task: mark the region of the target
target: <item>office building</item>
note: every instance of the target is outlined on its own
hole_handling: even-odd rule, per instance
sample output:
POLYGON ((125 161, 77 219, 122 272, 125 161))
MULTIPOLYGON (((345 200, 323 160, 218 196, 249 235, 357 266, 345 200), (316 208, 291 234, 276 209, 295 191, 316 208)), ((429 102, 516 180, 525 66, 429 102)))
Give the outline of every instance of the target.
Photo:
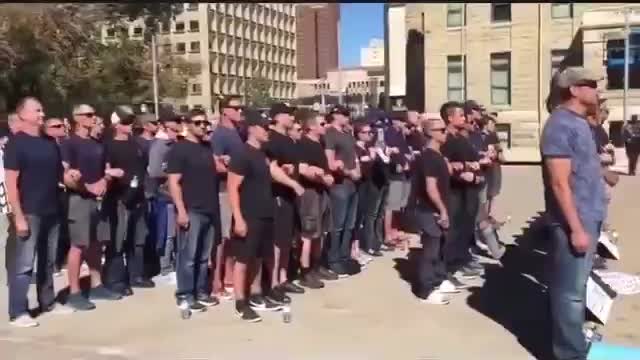
POLYGON ((375 38, 370 40, 368 47, 361 48, 360 66, 365 67, 379 67, 384 66, 384 41, 381 39, 377 39, 375 38))
POLYGON ((307 3, 307 4, 296 4, 296 18, 297 70, 297 79, 318 79, 326 76, 327 71, 338 67, 338 53, 339 49, 338 42, 338 29, 340 18, 340 3, 307 3))

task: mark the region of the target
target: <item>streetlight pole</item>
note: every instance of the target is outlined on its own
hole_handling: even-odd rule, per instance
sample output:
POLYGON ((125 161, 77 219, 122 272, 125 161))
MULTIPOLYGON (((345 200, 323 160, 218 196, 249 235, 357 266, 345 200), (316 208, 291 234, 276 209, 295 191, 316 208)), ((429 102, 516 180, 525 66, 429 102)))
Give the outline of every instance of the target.
POLYGON ((629 81, 629 73, 630 51, 630 15, 631 9, 625 6, 624 13, 625 28, 624 33, 625 33, 624 68, 624 79, 623 102, 623 123, 627 124, 626 123, 628 119, 628 103, 629 81))
POLYGON ((152 33, 151 37, 152 57, 153 77, 152 75, 153 81, 154 105, 155 116, 159 118, 158 84, 157 73, 156 42, 156 35, 152 33))

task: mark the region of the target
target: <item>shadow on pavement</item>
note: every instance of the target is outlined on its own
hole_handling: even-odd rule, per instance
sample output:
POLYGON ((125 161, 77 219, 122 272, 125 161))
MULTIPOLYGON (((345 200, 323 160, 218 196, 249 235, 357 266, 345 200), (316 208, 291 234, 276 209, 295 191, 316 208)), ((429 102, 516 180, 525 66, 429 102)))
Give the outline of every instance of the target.
POLYGON ((411 291, 416 296, 417 292, 416 284, 418 263, 420 255, 421 248, 410 248, 408 254, 407 258, 394 258, 394 268, 398 273, 401 279, 405 281, 411 285, 411 291))
POLYGON ((509 245, 502 261, 503 266, 487 266, 485 272, 485 281, 483 286, 470 289, 470 295, 467 300, 469 306, 500 324, 517 338, 519 342, 531 355, 543 360, 552 359, 550 343, 550 325, 548 297, 546 291, 545 261, 548 243, 542 213, 540 213, 528 221, 528 226, 522 229, 522 234, 515 236, 514 241, 515 245, 509 245))

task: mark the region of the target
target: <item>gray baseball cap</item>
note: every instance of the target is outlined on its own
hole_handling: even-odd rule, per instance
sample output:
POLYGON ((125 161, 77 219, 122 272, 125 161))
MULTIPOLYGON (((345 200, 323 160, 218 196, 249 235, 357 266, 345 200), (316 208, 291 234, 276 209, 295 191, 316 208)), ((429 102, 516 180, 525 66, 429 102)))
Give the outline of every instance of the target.
POLYGON ((592 71, 588 69, 581 67, 568 67, 559 74, 557 78, 556 83, 559 88, 567 88, 578 85, 593 81, 597 82, 603 80, 603 76, 599 75, 592 71))

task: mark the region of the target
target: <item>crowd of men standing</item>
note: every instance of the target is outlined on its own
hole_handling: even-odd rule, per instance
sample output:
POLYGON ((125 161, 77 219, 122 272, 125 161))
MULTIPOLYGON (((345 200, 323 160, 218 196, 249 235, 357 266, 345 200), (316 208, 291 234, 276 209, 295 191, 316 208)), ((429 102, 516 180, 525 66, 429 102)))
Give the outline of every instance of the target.
MULTIPOLYGON (((476 256, 482 253, 499 261, 506 251, 496 231, 503 225, 492 216, 492 202, 500 192, 502 149, 495 131, 495 117, 474 101, 444 103, 439 118, 429 118, 414 112, 396 112, 353 119, 348 108, 336 105, 325 115, 277 102, 267 114, 243 107, 238 97, 226 97, 220 104, 220 119, 214 127, 202 110, 192 110, 188 115, 164 114, 158 119, 149 114, 136 115, 121 108, 116 109, 107 128, 90 105, 74 106, 70 132, 64 120, 46 117, 40 101, 30 97, 20 100, 10 121, 12 134, 3 149, 7 204, 0 203, 2 211, 11 213, 7 251, 10 323, 21 328, 39 325, 28 313, 27 295, 37 257, 36 281, 40 311, 62 313, 95 309, 95 301, 114 301, 133 294, 133 289, 155 287, 150 277, 176 284, 175 300, 182 311, 201 312, 223 300, 235 300, 236 315, 249 322, 261 321, 258 311, 276 311, 292 301, 290 295, 324 287, 324 283, 357 274, 374 258, 403 244, 408 232, 420 234, 423 249, 418 271, 416 296, 426 303, 445 305, 449 296, 468 286, 462 281, 481 275, 484 269, 476 256), (54 268, 65 264, 70 290, 64 306, 57 304, 53 284, 54 268), (86 261, 91 281, 87 292, 79 284, 82 263, 86 261)), ((541 147, 547 214, 554 245, 551 256, 552 276, 550 287, 554 353, 561 359, 586 359, 586 342, 582 332, 586 281, 593 264, 595 248, 606 215, 607 191, 617 180, 604 170, 610 162, 611 147, 601 134, 602 104, 597 91, 598 78, 581 68, 568 68, 557 75, 558 99, 542 134, 541 147)))

